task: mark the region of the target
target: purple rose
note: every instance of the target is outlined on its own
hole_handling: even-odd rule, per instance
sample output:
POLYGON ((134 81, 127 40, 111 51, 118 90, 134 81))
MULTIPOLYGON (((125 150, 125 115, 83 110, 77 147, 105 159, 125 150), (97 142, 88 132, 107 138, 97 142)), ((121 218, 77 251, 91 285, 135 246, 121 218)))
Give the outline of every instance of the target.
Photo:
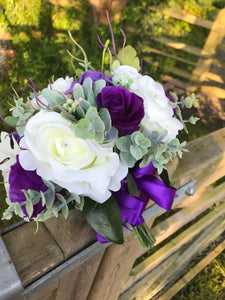
POLYGON ((76 83, 83 84, 84 80, 89 77, 91 78, 93 83, 98 80, 103 79, 106 81, 106 85, 108 85, 112 84, 111 79, 111 77, 106 77, 103 72, 99 72, 94 70, 90 70, 83 73, 82 74, 79 80, 75 82, 73 82, 68 90, 63 93, 66 95, 72 93, 74 86, 76 83))
POLYGON ((99 108, 107 108, 111 117, 113 126, 119 130, 119 136, 129 135, 134 132, 139 130, 139 125, 141 121, 144 116, 144 110, 143 99, 135 94, 130 92, 129 90, 121 86, 108 86, 103 88, 101 92, 97 95, 96 100, 99 108))
MULTIPOLYGON (((30 171, 24 170, 21 166, 19 162, 18 156, 17 155, 17 160, 15 164, 11 166, 10 172, 9 175, 9 197, 11 202, 16 202, 21 203, 26 201, 26 198, 24 194, 21 190, 26 190, 31 189, 40 192, 40 191, 45 192, 48 188, 43 182, 40 176, 38 175, 37 175, 36 171, 30 171)), ((34 208, 33 214, 32 214, 31 218, 34 218, 46 208, 42 206, 42 202, 41 199, 38 203, 33 206, 34 208)), ((25 205, 21 207, 21 208, 24 214, 28 217, 29 217, 26 210, 25 205)))

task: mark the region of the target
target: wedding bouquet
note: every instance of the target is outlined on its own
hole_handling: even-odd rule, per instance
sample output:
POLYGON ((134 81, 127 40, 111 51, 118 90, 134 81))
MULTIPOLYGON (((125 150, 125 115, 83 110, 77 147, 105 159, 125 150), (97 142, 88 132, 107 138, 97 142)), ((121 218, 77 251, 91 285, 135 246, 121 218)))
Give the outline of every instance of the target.
MULTIPOLYGON (((141 74, 140 62, 134 47, 124 45, 117 54, 113 33, 109 22, 112 38, 113 51, 109 49, 109 41, 103 44, 102 65, 98 71, 94 70, 83 48, 71 37, 76 46, 80 48, 84 59, 71 56, 84 70, 77 69, 75 77, 58 78, 40 92, 36 92, 34 83, 30 79, 32 91, 27 100, 17 97, 9 110, 12 114, 3 121, 17 130, 12 133, 1 132, 0 154, 1 168, 7 193, 7 207, 2 219, 10 219, 14 213, 27 220, 44 221, 61 213, 67 219, 69 209, 74 208, 81 210, 90 226, 96 231, 97 238, 101 242, 111 241, 119 244, 123 243, 123 226, 134 228, 144 246, 148 246, 154 244, 154 238, 145 224, 142 214, 150 199, 168 211, 171 208, 176 190, 169 186, 165 165, 177 154, 181 157, 185 143, 180 143, 176 137, 179 131, 185 128, 181 113, 180 106, 190 107, 197 105, 194 95, 178 100, 175 94, 168 95, 163 86, 148 75, 141 74), (105 70, 105 63, 108 54, 109 70, 105 70), (156 177, 157 172, 163 180, 156 177)), ((198 118, 191 117, 189 121, 194 124, 198 118)))

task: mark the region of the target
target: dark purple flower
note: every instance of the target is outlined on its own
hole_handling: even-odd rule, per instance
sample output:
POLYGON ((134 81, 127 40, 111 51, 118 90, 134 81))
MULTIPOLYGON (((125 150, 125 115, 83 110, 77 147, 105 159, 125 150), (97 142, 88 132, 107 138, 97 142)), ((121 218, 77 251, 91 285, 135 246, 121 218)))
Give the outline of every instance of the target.
MULTIPOLYGON (((21 190, 26 190, 31 189, 33 190, 45 192, 48 188, 43 182, 40 176, 38 175, 37 175, 36 171, 30 171, 24 170, 21 166, 19 162, 18 156, 17 155, 17 160, 15 164, 11 166, 10 172, 9 175, 9 197, 11 202, 16 202, 21 203, 26 201, 26 198, 24 194, 21 190)), ((34 208, 33 214, 32 214, 31 218, 34 218, 46 208, 42 206, 42 202, 41 199, 38 203, 33 206, 34 208)), ((26 210, 25 205, 21 207, 21 208, 24 214, 28 217, 29 217, 26 210)))
POLYGON ((90 70, 83 73, 82 74, 79 80, 75 82, 73 82, 68 90, 63 93, 66 95, 72 93, 74 86, 76 83, 83 84, 84 80, 89 77, 91 78, 93 83, 98 80, 103 79, 106 81, 106 85, 108 85, 112 84, 111 79, 111 77, 106 77, 103 72, 99 72, 94 70, 90 70))
POLYGON ((99 108, 107 108, 111 117, 113 126, 119 130, 119 136, 128 135, 135 131, 139 130, 139 125, 141 121, 144 116, 144 110, 143 99, 135 94, 130 92, 129 90, 121 86, 108 86, 103 88, 101 92, 97 95, 96 100, 99 108))

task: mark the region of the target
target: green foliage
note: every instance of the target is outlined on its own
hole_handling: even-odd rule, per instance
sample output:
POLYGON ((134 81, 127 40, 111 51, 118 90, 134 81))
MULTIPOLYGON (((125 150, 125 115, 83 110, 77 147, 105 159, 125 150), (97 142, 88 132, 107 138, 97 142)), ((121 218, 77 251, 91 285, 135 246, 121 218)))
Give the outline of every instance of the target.
POLYGON ((121 62, 124 65, 128 65, 137 69, 137 71, 140 71, 140 62, 138 56, 137 58, 137 53, 135 49, 132 46, 128 45, 120 50, 118 54, 118 60, 114 60, 113 64, 111 65, 111 69, 113 70, 119 66, 120 66, 121 62))
POLYGON ((148 149, 151 145, 151 143, 140 131, 136 131, 131 134, 131 135, 127 136, 123 136, 117 139, 116 142, 116 146, 120 152, 120 156, 123 162, 130 168, 134 167, 134 166, 136 162, 137 161, 141 159, 148 153, 148 149))
POLYGON ((121 216, 117 202, 115 198, 112 195, 108 200, 103 203, 98 203, 88 198, 85 198, 84 206, 83 211, 85 217, 90 226, 106 239, 118 244, 123 244, 123 229, 121 216))
POLYGON ((167 132, 165 132, 161 134, 159 132, 153 131, 153 132, 149 134, 148 138, 149 138, 151 142, 151 146, 141 162, 140 167, 144 167, 147 166, 152 160, 153 166, 158 169, 157 170, 158 174, 161 174, 164 168, 165 164, 172 160, 172 158, 176 156, 177 154, 181 159, 182 155, 182 152, 187 151, 184 147, 186 143, 187 142, 180 143, 180 141, 176 138, 168 142, 164 141, 165 138, 167 134, 167 132))

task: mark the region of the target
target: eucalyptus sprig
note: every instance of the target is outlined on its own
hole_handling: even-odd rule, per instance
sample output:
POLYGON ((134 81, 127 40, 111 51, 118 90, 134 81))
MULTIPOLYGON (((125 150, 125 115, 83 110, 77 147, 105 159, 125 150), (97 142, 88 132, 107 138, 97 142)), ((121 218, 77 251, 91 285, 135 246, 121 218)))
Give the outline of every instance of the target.
POLYGON ((25 102, 23 98, 17 98, 19 99, 14 98, 14 104, 9 110, 13 114, 10 116, 8 116, 4 119, 6 123, 10 124, 11 126, 16 127, 17 131, 20 136, 23 136, 25 128, 25 126, 29 118, 34 114, 35 110, 30 104, 30 101, 28 100, 25 102))
POLYGON ((165 167, 165 164, 172 160, 172 158, 176 156, 177 155, 181 158, 183 152, 187 151, 184 147, 186 144, 186 142, 179 143, 181 142, 176 138, 168 142, 164 140, 167 134, 166 130, 165 132, 160 134, 159 132, 153 131, 148 136, 148 137, 151 142, 151 146, 152 147, 148 148, 148 152, 143 158, 141 164, 140 162, 140 167, 144 167, 146 166, 152 161, 154 167, 157 168, 158 174, 162 174, 161 173, 165 167))
POLYGON ((139 160, 143 158, 148 152, 148 148, 152 145, 149 139, 144 136, 144 134, 139 131, 135 131, 130 135, 121 137, 116 140, 116 146, 119 151, 120 149, 120 156, 122 161, 130 168, 134 167, 135 163, 139 160))
POLYGON ((187 126, 186 128, 186 123, 196 124, 196 122, 200 119, 197 117, 191 116, 188 120, 184 120, 182 114, 180 106, 183 108, 188 108, 197 107, 198 100, 193 92, 191 95, 192 96, 185 96, 187 97, 182 96, 179 100, 177 95, 171 91, 170 94, 174 100, 174 102, 169 102, 171 106, 175 109, 176 114, 179 119, 183 124, 185 132, 188 133, 187 126))

